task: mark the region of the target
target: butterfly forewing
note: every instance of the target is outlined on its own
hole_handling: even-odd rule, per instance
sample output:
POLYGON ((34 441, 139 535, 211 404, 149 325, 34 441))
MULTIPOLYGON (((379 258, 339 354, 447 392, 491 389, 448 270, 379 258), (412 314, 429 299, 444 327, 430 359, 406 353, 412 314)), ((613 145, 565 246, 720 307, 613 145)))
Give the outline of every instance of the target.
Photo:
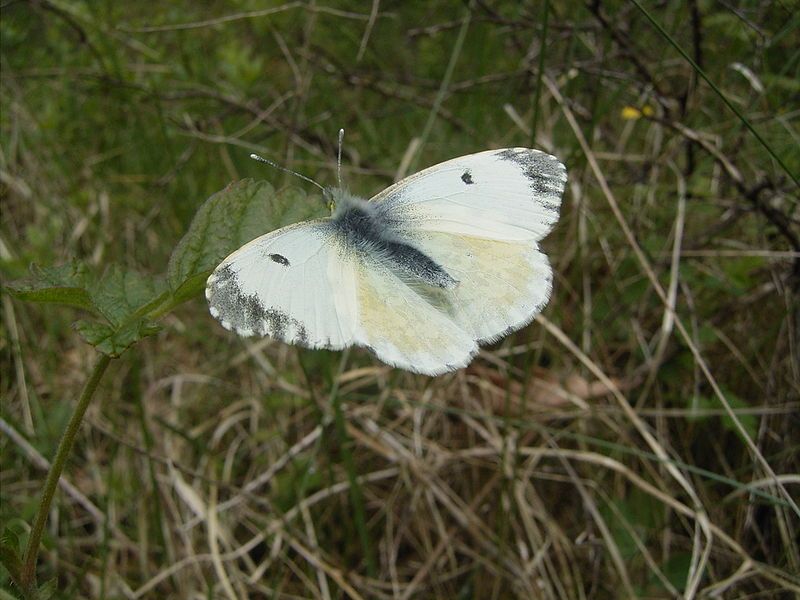
POLYGON ((341 349, 353 343, 358 325, 355 287, 354 262, 342 259, 328 221, 320 220, 293 225, 257 238, 227 257, 208 279, 206 293, 211 313, 227 328, 243 336, 266 335, 312 348, 341 349))
POLYGON ((522 148, 511 148, 500 150, 491 150, 446 161, 403 179, 375 196, 371 201, 380 203, 397 224, 398 229, 415 233, 433 231, 510 241, 538 241, 544 237, 558 220, 561 197, 566 181, 566 169, 556 158, 540 151, 522 148))

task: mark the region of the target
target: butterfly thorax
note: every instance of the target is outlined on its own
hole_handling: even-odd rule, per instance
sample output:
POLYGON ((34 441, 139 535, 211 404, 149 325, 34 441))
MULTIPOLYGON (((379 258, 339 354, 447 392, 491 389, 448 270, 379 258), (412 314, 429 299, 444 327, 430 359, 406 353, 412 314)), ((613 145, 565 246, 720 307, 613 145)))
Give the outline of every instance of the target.
POLYGON ((401 241, 391 222, 382 212, 379 205, 357 197, 339 188, 331 190, 335 205, 331 221, 341 249, 346 254, 355 253, 362 261, 376 263, 392 271, 404 280, 410 283, 424 284, 440 288, 454 288, 458 283, 443 267, 409 243, 407 239, 401 241))

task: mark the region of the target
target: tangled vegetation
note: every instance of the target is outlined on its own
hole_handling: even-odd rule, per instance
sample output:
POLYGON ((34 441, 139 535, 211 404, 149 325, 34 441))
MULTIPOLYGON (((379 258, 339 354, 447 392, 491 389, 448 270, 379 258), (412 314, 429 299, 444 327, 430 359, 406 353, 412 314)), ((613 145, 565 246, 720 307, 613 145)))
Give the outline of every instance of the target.
POLYGON ((124 3, 105 0, 9 0, 0 7, 0 201, 0 269, 4 282, 0 343, 0 521, 3 528, 0 597, 117 598, 790 598, 799 593, 800 287, 800 101, 799 13, 787 2, 491 1, 124 3), (247 158, 254 151, 329 186, 336 182, 336 131, 347 129, 342 170, 348 188, 367 198, 404 174, 455 156, 492 148, 533 145, 560 156, 570 173, 559 225, 543 244, 556 271, 554 297, 537 322, 482 352, 468 368, 436 379, 393 370, 359 349, 341 353, 302 350, 267 339, 242 340, 219 327, 201 297, 204 277, 227 251, 269 229, 327 212, 315 188, 247 158))

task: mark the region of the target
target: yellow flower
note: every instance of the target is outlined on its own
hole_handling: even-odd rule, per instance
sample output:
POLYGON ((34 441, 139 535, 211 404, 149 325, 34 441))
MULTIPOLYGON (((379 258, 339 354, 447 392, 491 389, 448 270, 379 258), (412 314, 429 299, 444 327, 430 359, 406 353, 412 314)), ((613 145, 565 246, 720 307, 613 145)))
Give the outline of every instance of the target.
POLYGON ((621 117, 625 120, 636 120, 642 117, 649 117, 654 114, 654 110, 648 105, 644 105, 641 109, 631 106, 626 106, 622 109, 621 113, 621 117))

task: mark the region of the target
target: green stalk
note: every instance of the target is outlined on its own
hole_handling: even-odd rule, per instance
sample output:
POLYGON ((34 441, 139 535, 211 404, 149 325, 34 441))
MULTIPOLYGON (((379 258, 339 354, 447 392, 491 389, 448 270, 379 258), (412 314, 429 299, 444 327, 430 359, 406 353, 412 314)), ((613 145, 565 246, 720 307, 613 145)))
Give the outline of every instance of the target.
POLYGON ((536 144, 536 138, 538 122, 543 74, 545 63, 546 47, 546 41, 548 29, 549 0, 545 0, 543 4, 542 13, 542 28, 540 42, 540 46, 538 71, 534 98, 533 101, 533 110, 531 132, 530 147, 534 148, 536 144))
POLYGON ((350 486, 350 495, 354 511, 353 516, 366 563, 367 572, 370 577, 378 577, 377 567, 367 526, 365 504, 354 461, 349 445, 349 438, 347 434, 345 421, 342 410, 340 397, 337 395, 333 400, 335 426, 345 468, 350 486))
POLYGON ((412 159, 409 164, 409 171, 414 173, 423 146, 427 141, 446 94, 448 88, 457 62, 460 55, 471 20, 474 0, 469 3, 464 15, 446 70, 436 97, 420 138, 420 143, 412 159))
MULTIPOLYGON (((349 442, 344 415, 341 405, 341 398, 338 392, 338 384, 339 378, 338 375, 331 389, 330 398, 334 411, 335 428, 350 486, 350 495, 353 506, 353 516, 364 556, 369 577, 374 578, 378 576, 378 571, 367 526, 366 513, 362 489, 359 482, 354 460, 349 446, 349 442)), ((341 375, 349 355, 349 351, 344 351, 338 374, 341 375)))
POLYGON ((28 597, 35 591, 36 565, 41 540, 58 483, 65 464, 70 454, 75 438, 92 397, 111 360, 108 355, 101 355, 97 361, 82 391, 76 406, 60 442, 46 479, 40 503, 31 531, 25 553, 20 578, 20 583, 23 591, 28 597))

